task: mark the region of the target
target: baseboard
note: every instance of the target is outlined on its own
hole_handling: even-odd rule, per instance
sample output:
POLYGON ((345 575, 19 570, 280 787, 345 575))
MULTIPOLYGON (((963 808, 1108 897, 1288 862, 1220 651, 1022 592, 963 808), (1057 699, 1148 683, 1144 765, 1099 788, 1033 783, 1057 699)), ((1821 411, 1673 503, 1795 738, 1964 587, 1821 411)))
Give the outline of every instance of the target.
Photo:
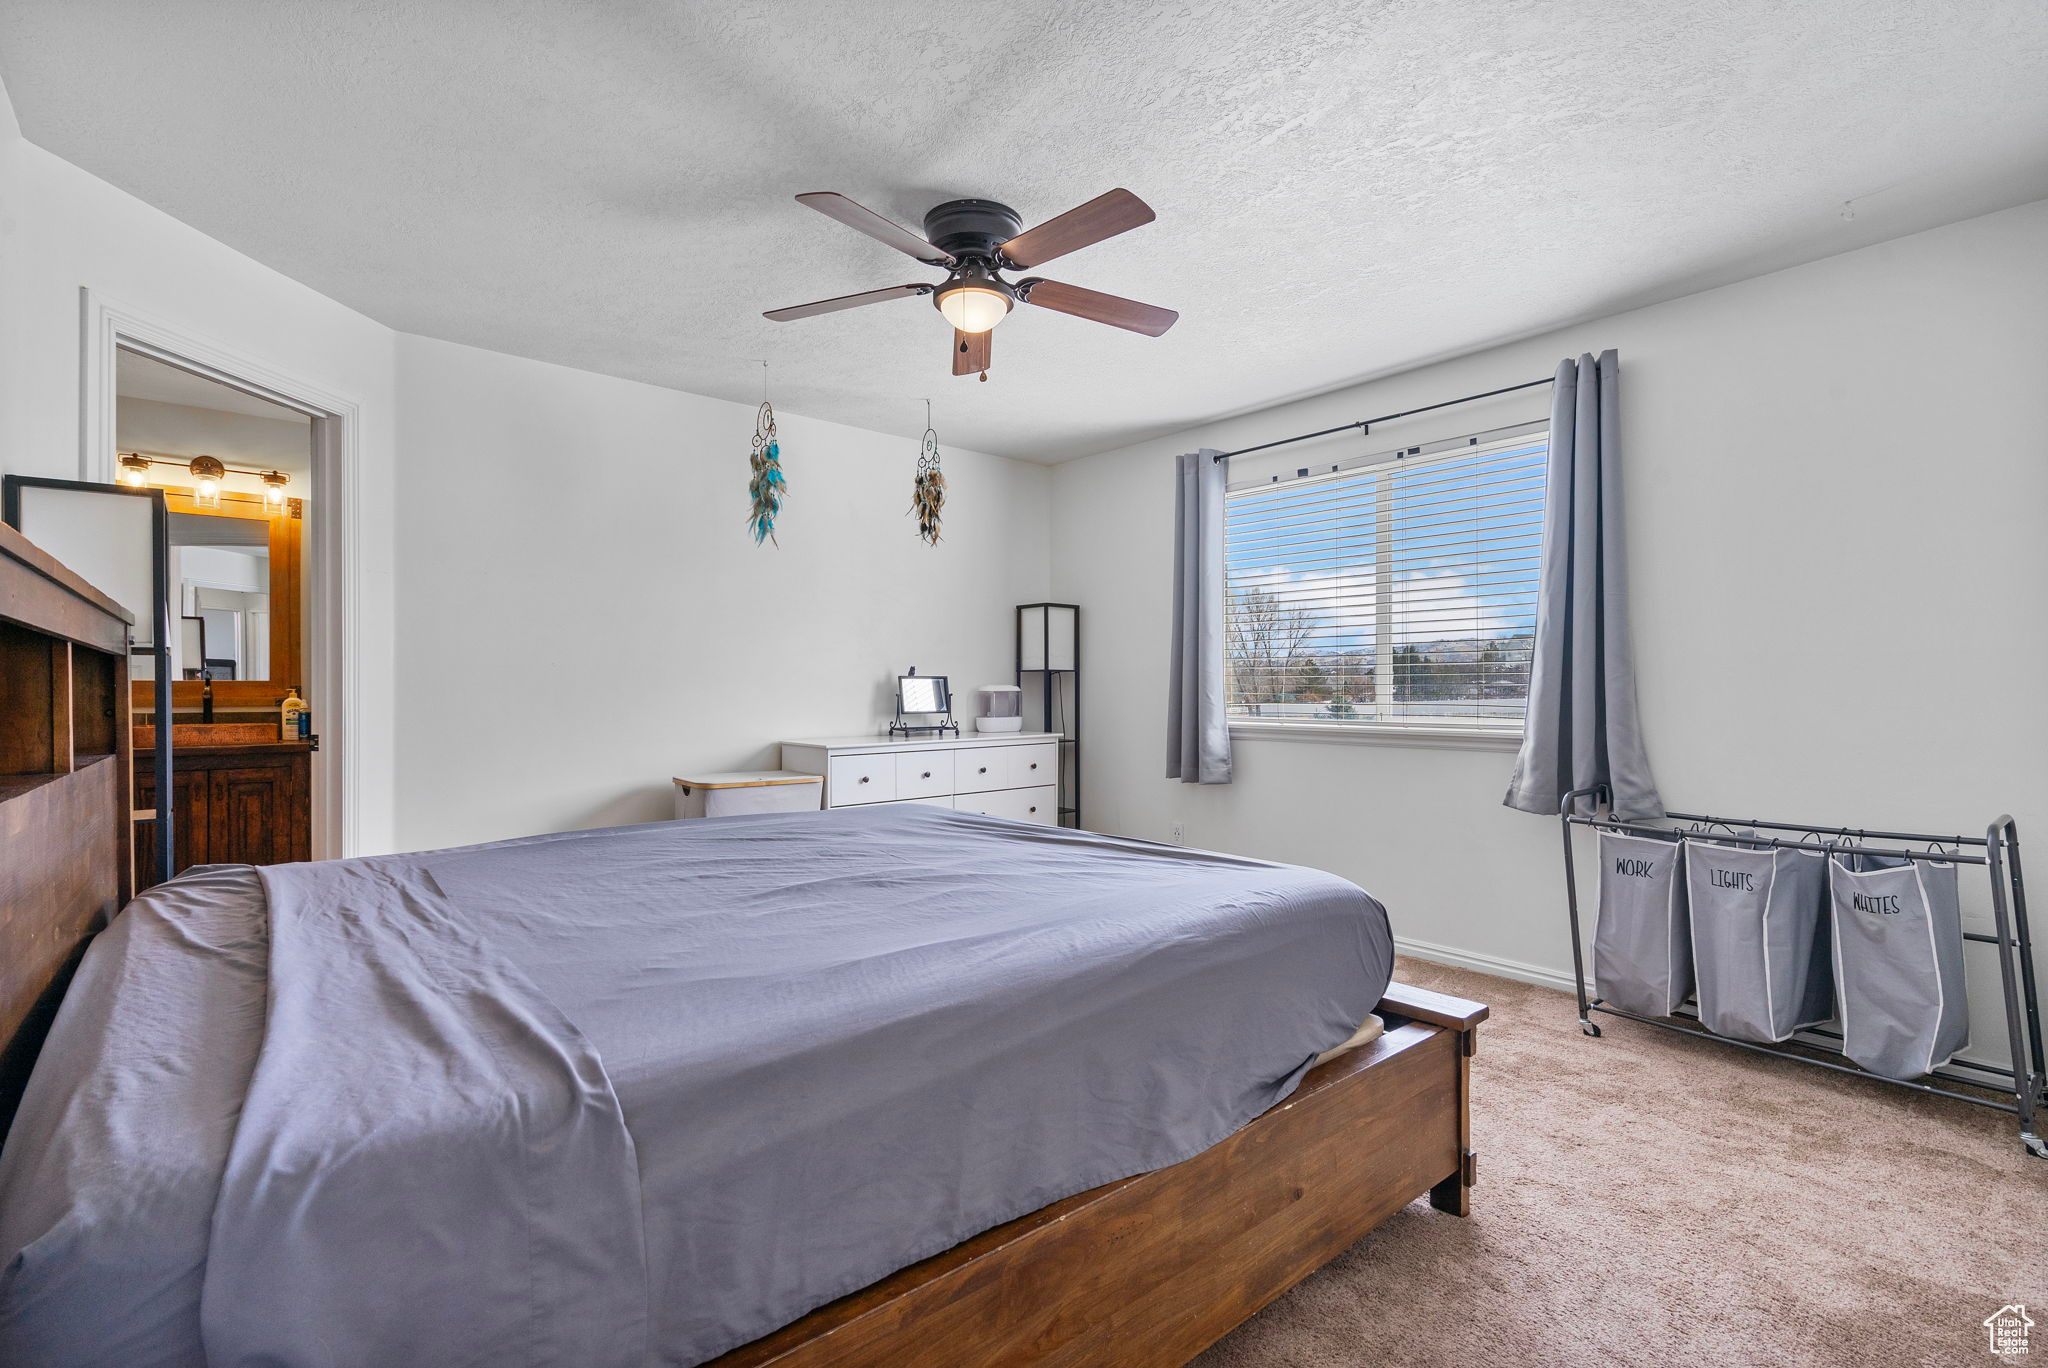
POLYGON ((1568 974, 1540 966, 1396 935, 1394 940, 1397 953, 1430 962, 1462 968, 1571 993, 1575 990, 1573 978, 1568 974))

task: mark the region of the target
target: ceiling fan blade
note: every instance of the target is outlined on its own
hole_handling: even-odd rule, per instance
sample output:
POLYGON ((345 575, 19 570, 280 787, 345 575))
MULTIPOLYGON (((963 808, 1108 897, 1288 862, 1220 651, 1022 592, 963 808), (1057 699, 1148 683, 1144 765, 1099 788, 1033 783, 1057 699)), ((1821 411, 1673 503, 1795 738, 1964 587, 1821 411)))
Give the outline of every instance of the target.
POLYGON ((987 372, 991 358, 991 331, 970 334, 956 330, 954 334, 952 372, 955 376, 987 372))
POLYGON ((1128 190, 1117 188, 1030 229, 1003 244, 999 252, 1017 268, 1032 267, 1153 221, 1156 216, 1151 208, 1128 190))
POLYGON ((794 196, 798 201, 887 245, 928 264, 947 266, 956 265, 956 258, 907 229, 836 192, 808 192, 794 196))
POLYGON ((1051 280, 1032 278, 1018 283, 1019 294, 1027 303, 1155 337, 1167 331, 1179 318, 1178 312, 1051 280))
POLYGON ((933 287, 926 284, 908 284, 859 293, 765 312, 764 317, 774 321, 789 321, 895 299, 931 293, 933 287))

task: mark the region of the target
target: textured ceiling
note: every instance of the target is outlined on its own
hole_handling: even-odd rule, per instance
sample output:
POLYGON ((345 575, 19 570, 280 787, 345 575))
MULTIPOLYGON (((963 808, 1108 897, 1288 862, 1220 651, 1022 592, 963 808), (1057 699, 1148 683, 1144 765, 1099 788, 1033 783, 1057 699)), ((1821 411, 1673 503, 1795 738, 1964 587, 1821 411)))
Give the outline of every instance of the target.
POLYGON ((239 249, 399 329, 733 399, 758 399, 764 357, 779 407, 912 435, 930 395, 949 444, 1054 460, 2048 195, 2048 7, 2037 0, 1739 0, 1192 3, 565 3, 561 0, 134 2, 12 0, 0 10, 0 67, 26 137, 239 249), (907 300, 784 325, 762 320, 763 309, 938 275, 791 201, 794 192, 833 188, 915 227, 925 207, 951 196, 997 197, 1034 223, 1119 184, 1147 199, 1159 221, 1044 268, 1051 277, 1180 309, 1180 325, 1157 341, 1029 307, 998 327, 990 383, 948 375, 948 330, 926 300, 907 300))

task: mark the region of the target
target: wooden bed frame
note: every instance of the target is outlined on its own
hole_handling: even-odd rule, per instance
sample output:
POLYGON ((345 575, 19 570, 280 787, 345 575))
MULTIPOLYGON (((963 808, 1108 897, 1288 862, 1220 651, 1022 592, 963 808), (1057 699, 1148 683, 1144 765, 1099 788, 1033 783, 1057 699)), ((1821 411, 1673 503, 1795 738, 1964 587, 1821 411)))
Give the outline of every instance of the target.
POLYGON ((0 523, 0 1134, 10 1122, 43 1037, 88 940, 132 896, 131 738, 128 663, 131 618, 121 607, 5 525, 0 523))
MULTIPOLYGON (((1178 1165, 1094 1188, 981 1234, 716 1359, 707 1368, 1176 1368, 1406 1205, 1426 1194, 1436 1208, 1464 1216, 1474 1175, 1469 1126, 1469 1069, 1484 1005, 1395 984, 1377 1007, 1388 1028, 1379 1039, 1311 1070, 1295 1095, 1214 1147, 1178 1165)), ((0 525, 0 892, 0 1034, 7 1043, 0 1126, 10 1119, 29 1065, 85 942, 132 893, 127 614, 10 529, 0 525)))
POLYGON ((711 1361, 710 1368, 1177 1368, 1405 1206, 1425 1194, 1438 1209, 1465 1216, 1474 1172, 1469 1129, 1469 1063, 1485 1006, 1396 983, 1377 1008, 1389 1027, 1378 1040, 1313 1069, 1293 1096, 1216 1146, 1182 1163, 1080 1193, 968 1240, 711 1361))

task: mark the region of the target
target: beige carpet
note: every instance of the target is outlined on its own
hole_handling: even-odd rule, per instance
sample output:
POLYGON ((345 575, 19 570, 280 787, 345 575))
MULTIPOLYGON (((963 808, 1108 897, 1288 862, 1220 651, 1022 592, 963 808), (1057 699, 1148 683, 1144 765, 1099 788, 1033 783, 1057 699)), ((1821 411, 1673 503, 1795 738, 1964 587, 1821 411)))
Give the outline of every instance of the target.
POLYGON ((2009 1302, 2025 1303, 2036 1321, 2033 1354, 2010 1362, 2048 1364, 2048 1161, 2023 1154, 2010 1115, 1885 1087, 1606 1017, 1600 1040, 1583 1037, 1566 994, 1404 959, 1395 972, 1402 981, 1488 1002, 1494 1015, 1481 1027, 1472 1098, 1479 1181, 1467 1221, 1414 1204, 1197 1359, 1200 1368, 1490 1368, 1494 1365, 1772 1365, 1994 1365, 1980 1321, 2009 1302))

